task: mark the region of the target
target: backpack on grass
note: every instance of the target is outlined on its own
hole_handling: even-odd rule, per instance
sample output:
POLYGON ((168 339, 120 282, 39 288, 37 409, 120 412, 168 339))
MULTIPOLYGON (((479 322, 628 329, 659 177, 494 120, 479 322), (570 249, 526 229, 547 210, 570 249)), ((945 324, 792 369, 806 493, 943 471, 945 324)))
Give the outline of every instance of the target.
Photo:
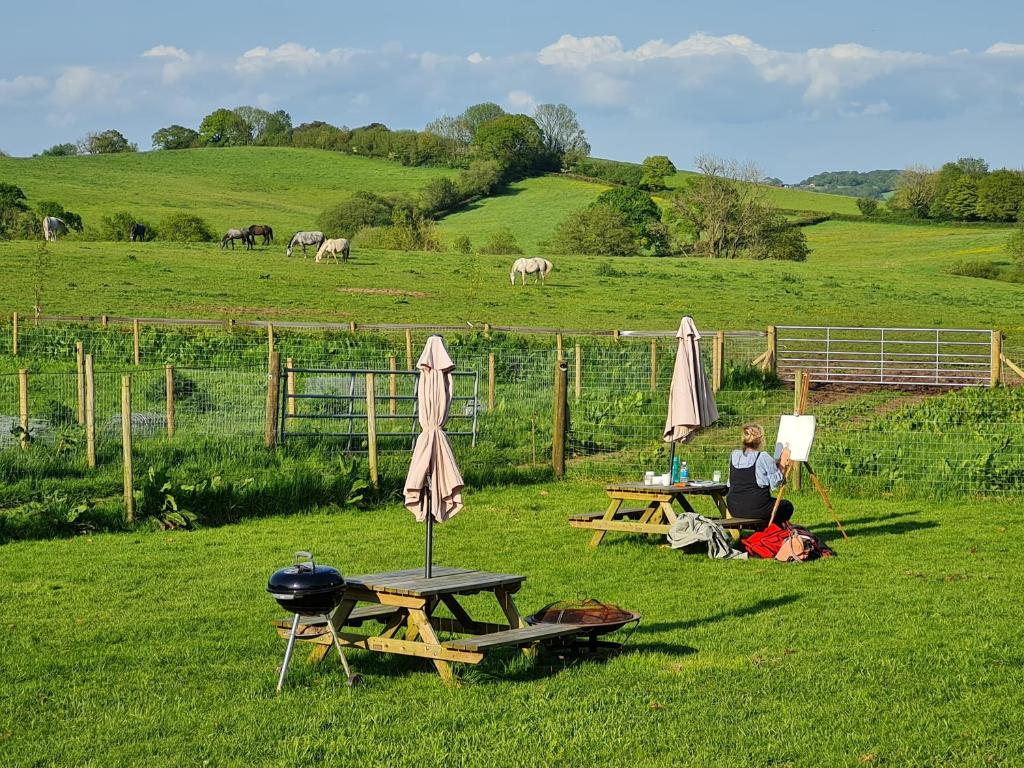
POLYGON ((834 556, 834 552, 809 530, 786 523, 781 526, 773 524, 760 531, 753 533, 742 542, 744 548, 752 557, 770 558, 785 562, 801 562, 826 557, 834 556))

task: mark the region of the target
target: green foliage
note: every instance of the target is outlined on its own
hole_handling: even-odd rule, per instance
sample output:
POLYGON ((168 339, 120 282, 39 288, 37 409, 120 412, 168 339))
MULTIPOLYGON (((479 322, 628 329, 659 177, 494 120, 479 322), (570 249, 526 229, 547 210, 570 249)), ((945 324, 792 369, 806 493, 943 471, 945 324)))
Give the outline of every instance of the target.
POLYGON ((110 129, 96 133, 90 133, 78 143, 79 153, 90 155, 124 153, 137 151, 137 145, 130 142, 117 129, 110 129))
POLYGON ((15 514, 11 525, 21 530, 21 536, 34 537, 68 536, 86 533, 95 529, 90 517, 92 504, 85 500, 74 500, 65 493, 58 491, 52 491, 24 504, 15 514))
POLYGON ((430 215, 435 215, 448 211, 458 205, 461 199, 460 191, 456 183, 447 177, 440 177, 427 183, 421 191, 419 204, 422 211, 430 215))
POLYGON ((980 218, 990 221, 1012 222, 1017 220, 1019 214, 1024 206, 1024 172, 1001 169, 993 172, 978 181, 977 188, 977 214, 980 218))
POLYGON ((81 216, 64 208, 61 204, 55 201, 41 201, 35 205, 40 221, 44 218, 49 217, 54 217, 59 218, 64 221, 68 228, 80 232, 83 230, 83 224, 81 216))
POLYGON ((5 182, 0 182, 0 239, 25 239, 38 237, 40 229, 38 220, 28 212, 27 198, 22 190, 15 185, 5 182))
POLYGON ((452 250, 457 253, 465 255, 468 255, 472 253, 472 243, 469 237, 463 234, 456 237, 452 243, 452 250))
POLYGON ((155 234, 152 228, 142 222, 130 212, 122 210, 101 217, 99 228, 99 239, 107 241, 129 241, 133 224, 140 223, 146 226, 145 240, 154 240, 155 234))
POLYGON ((515 236, 512 230, 506 227, 495 232, 479 247, 479 253, 487 255, 520 255, 524 253, 515 236))
POLYGON ((199 140, 203 145, 220 147, 233 146, 243 146, 253 143, 252 126, 240 115, 230 109, 220 108, 204 117, 199 128, 199 140))
POLYGON ((476 158, 483 160, 490 160, 498 163, 505 179, 516 179, 536 174, 553 167, 551 157, 545 147, 540 129, 533 119, 525 115, 502 115, 481 124, 473 135, 472 145, 476 158))
POLYGON ((506 114, 500 106, 492 102, 484 102, 467 107, 458 119, 458 121, 466 132, 467 141, 472 141, 480 127, 484 124, 506 114))
POLYGON ((316 121, 309 123, 304 123, 292 130, 292 146, 335 151, 347 151, 350 132, 346 129, 339 128, 322 121, 316 121))
POLYGON ((60 143, 43 150, 39 155, 45 157, 53 157, 74 156, 79 154, 78 146, 73 143, 60 143))
POLYGON ((242 106, 232 110, 250 127, 251 143, 261 146, 285 146, 291 144, 292 130, 292 123, 290 115, 282 109, 272 113, 260 108, 249 106, 242 106))
POLYGON ((192 129, 175 124, 155 131, 152 136, 152 145, 154 149, 171 150, 186 149, 199 146, 200 142, 199 133, 192 129))
POLYGON ((571 172, 611 183, 637 187, 641 185, 643 177, 643 170, 641 166, 634 163, 630 163, 586 157, 580 157, 568 168, 571 172))
POLYGON ((166 216, 159 225, 159 231, 160 239, 175 242, 210 242, 216 239, 208 224, 199 216, 183 212, 178 212, 166 216))
POLYGON ((1000 270, 997 264, 989 260, 961 260, 948 267, 945 271, 951 275, 971 277, 987 279, 998 279, 1000 270))
POLYGON ((541 104, 536 107, 533 117, 541 131, 546 151, 560 162, 567 156, 573 159, 589 155, 591 149, 583 129, 580 125, 576 114, 567 104, 541 104))
POLYGON ((867 197, 857 197, 857 206, 862 215, 869 217, 877 215, 878 213, 879 204, 877 200, 867 197))
POLYGON ((635 256, 640 254, 640 245, 623 213, 617 209, 605 204, 593 204, 586 208, 570 214, 555 231, 550 244, 550 252, 557 253, 593 255, 635 256))
POLYGON ((386 226, 391 222, 395 205, 394 201, 368 191, 357 191, 352 193, 342 202, 323 211, 317 219, 318 227, 330 237, 343 237, 351 239, 361 230, 367 227, 377 227, 386 226))
POLYGON ((442 251, 442 245, 436 233, 433 220, 418 211, 413 211, 405 207, 395 207, 392 213, 392 223, 388 226, 366 227, 357 233, 353 242, 363 248, 376 248, 403 251, 442 251))
POLYGON ((865 171, 837 171, 820 173, 800 181, 797 187, 809 187, 823 192, 860 198, 867 197, 876 199, 881 198, 884 194, 895 190, 900 171, 896 169, 865 171))
POLYGON ((17 211, 28 211, 27 199, 24 193, 18 186, 5 182, 0 182, 0 211, 16 210, 17 211))
MULTIPOLYGON (((661 211, 649 193, 633 187, 619 187, 605 191, 598 196, 592 206, 606 206, 620 212, 636 243, 638 251, 651 255, 666 255, 670 249, 667 229, 661 224, 661 211)), ((589 221, 592 223, 600 221, 608 222, 607 217, 599 216, 589 221)))
POLYGON ((1014 229, 1007 241, 1006 245, 1006 249, 1010 256, 1024 268, 1024 221, 1022 224, 1014 229))
POLYGON ((678 171, 670 159, 664 155, 654 155, 646 157, 641 166, 642 174, 640 184, 644 189, 653 190, 660 190, 665 189, 665 179, 678 171))
POLYGON ((754 206, 747 212, 750 221, 744 249, 748 255, 756 259, 770 259, 792 261, 805 261, 810 251, 807 242, 805 233, 801 227, 793 226, 780 214, 764 206, 754 206))
POLYGON ((148 521, 160 530, 167 530, 195 528, 198 522, 198 516, 189 510, 180 507, 176 497, 184 489, 175 485, 171 478, 169 467, 162 465, 149 467, 141 482, 136 482, 134 492, 137 519, 148 521))
POLYGON ((491 194, 502 181, 502 170, 500 164, 493 160, 475 160, 470 163, 468 168, 459 173, 457 184, 459 196, 464 200, 476 197, 485 197, 491 194))

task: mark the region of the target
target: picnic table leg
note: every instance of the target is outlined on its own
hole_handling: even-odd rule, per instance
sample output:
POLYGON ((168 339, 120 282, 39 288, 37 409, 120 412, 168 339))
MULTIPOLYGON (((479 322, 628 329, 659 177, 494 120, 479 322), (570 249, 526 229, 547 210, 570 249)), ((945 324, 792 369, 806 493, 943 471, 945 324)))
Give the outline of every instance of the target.
MULTIPOLYGON (((424 645, 440 646, 440 642, 430 621, 427 610, 409 608, 409 618, 416 627, 424 645)), ((431 659, 433 664, 444 682, 449 683, 454 682, 454 674, 451 666, 448 662, 441 659, 431 659)))
MULTIPOLYGON (((725 497, 720 494, 712 493, 711 496, 722 517, 727 519, 732 517, 731 513, 728 508, 725 497)), ((741 529, 730 528, 727 530, 734 542, 740 541, 741 529)))
MULTIPOLYGON (((604 516, 601 520, 606 521, 612 521, 616 513, 622 505, 623 500, 619 498, 613 498, 610 503, 608 508, 604 516)), ((597 547, 601 542, 607 531, 605 530, 597 530, 593 535, 590 542, 590 547, 597 547)))
POLYGON ((646 510, 639 519, 638 522, 644 524, 655 524, 660 521, 658 519, 661 508, 660 502, 651 502, 646 510))
POLYGON ((684 511, 690 513, 697 514, 692 506, 684 496, 680 495, 677 498, 680 505, 684 511))
MULTIPOLYGON (((527 625, 525 621, 521 616, 515 603, 511 592, 499 589, 495 591, 498 602, 512 629, 525 628, 527 625)), ((531 646, 523 648, 523 654, 530 658, 534 658, 537 654, 537 650, 535 646, 531 646)))

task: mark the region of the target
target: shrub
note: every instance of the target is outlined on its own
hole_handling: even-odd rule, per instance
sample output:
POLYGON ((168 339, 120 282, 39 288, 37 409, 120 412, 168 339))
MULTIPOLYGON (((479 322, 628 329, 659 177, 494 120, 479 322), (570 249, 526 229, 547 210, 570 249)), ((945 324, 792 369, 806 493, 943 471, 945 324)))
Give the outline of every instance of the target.
POLYGON ((552 250, 557 253, 626 256, 640 255, 640 247, 623 214, 614 208, 603 205, 593 205, 569 215, 559 226, 554 235, 550 244, 552 250))
POLYGON ((388 226, 369 227, 359 230, 353 242, 361 247, 406 251, 441 251, 442 247, 435 231, 434 222, 417 212, 396 208, 393 214, 392 224, 388 226))
POLYGON ((879 205, 876 199, 864 197, 858 197, 856 203, 858 208, 865 217, 870 217, 877 214, 879 205))
POLYGON ((660 190, 665 189, 665 178, 678 172, 671 160, 665 155, 655 155, 645 158, 641 166, 642 175, 640 184, 643 188, 651 190, 660 190))
POLYGON ((461 198, 466 199, 474 197, 483 197, 489 195, 500 184, 502 175, 500 165, 494 160, 476 160, 471 162, 468 168, 460 173, 457 184, 461 198))
POLYGON ((633 187, 620 187, 605 191, 590 205, 595 206, 604 205, 619 211, 630 230, 640 250, 653 255, 663 255, 669 252, 669 242, 668 231, 661 223, 661 212, 649 193, 633 187))
POLYGON ((639 187, 643 177, 643 171, 642 166, 630 163, 592 158, 582 158, 569 169, 575 173, 600 179, 616 184, 639 187))
POLYGON ((511 229, 506 227, 492 234, 490 238, 481 246, 479 250, 481 254, 492 255, 520 255, 524 253, 511 229))
POLYGON ((42 219, 49 216, 59 218, 66 224, 68 228, 80 232, 83 230, 83 223, 80 215, 66 209, 59 203, 55 201, 41 201, 35 205, 40 218, 40 228, 42 219))
POLYGON ((72 143, 63 143, 59 144, 56 144, 47 149, 43 150, 40 154, 42 156, 74 156, 79 154, 77 145, 72 143))
POLYGON ((945 270, 947 274, 959 276, 963 276, 986 279, 995 279, 999 277, 999 268, 994 262, 983 260, 962 260, 952 265, 945 270))
POLYGON ((167 216, 159 225, 160 239, 176 242, 210 242, 215 240, 215 236, 207 223, 200 217, 190 213, 179 212, 167 216))
POLYGON ((318 218, 318 227, 330 237, 345 237, 351 239, 364 227, 378 227, 388 225, 392 220, 395 203, 379 195, 365 191, 358 191, 353 193, 344 201, 323 211, 318 218))
POLYGON ((1017 227, 1008 239, 1006 245, 1007 251, 1013 259, 1019 262, 1024 268, 1024 224, 1021 226, 1017 227))
POLYGON ((420 208, 428 214, 438 214, 454 208, 460 201, 461 195, 456 183, 446 177, 442 177, 430 181, 425 185, 420 194, 420 208))
POLYGON ((155 234, 151 227, 140 221, 127 211, 119 211, 112 214, 101 216, 99 230, 99 239, 109 241, 126 241, 130 239, 131 230, 135 223, 142 223, 146 228, 145 240, 154 240, 155 234))
POLYGON ((615 278, 624 277, 628 275, 626 272, 616 269, 611 261, 603 261, 595 268, 595 275, 599 277, 604 277, 615 278))
POLYGON ((452 244, 452 250, 457 253, 468 255, 472 253, 472 244, 470 238, 465 235, 461 235, 456 237, 452 244))

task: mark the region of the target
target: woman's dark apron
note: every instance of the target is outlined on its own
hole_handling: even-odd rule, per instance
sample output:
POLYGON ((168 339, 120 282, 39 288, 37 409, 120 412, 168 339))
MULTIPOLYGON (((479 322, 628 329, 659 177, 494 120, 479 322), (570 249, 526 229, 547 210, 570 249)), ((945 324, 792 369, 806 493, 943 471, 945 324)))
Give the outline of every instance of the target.
POLYGON ((741 469, 734 466, 730 460, 730 486, 727 496, 727 504, 731 515, 738 517, 746 517, 766 520, 770 518, 774 501, 769 488, 758 486, 756 475, 756 462, 748 468, 741 469))

